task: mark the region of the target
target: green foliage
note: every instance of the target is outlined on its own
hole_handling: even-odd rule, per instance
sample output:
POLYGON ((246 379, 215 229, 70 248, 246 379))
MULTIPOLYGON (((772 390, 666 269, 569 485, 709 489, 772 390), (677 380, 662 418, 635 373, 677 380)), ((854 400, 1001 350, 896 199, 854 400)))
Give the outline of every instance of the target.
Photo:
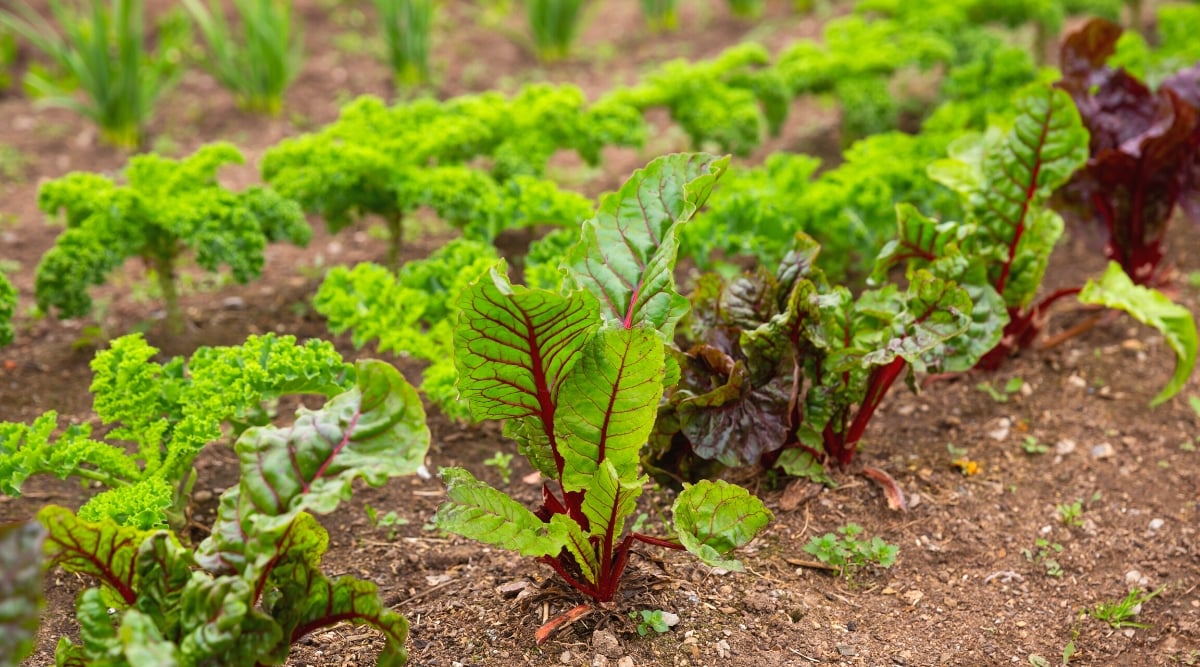
POLYGON ((42 609, 45 603, 41 578, 42 562, 42 544, 46 536, 45 532, 35 521, 26 523, 0 524, 0 600, 5 601, 0 606, 0 655, 7 656, 8 664, 17 665, 32 651, 42 609))
POLYGON ((386 59, 393 75, 394 84, 397 90, 429 83, 431 74, 429 58, 435 4, 434 0, 373 0, 382 28, 386 50, 386 59))
POLYGON ((1063 578, 1064 573, 1060 564, 1054 556, 1063 551, 1063 546, 1055 542, 1050 542, 1047 538, 1035 538, 1035 549, 1022 549, 1021 552, 1028 562, 1042 566, 1047 577, 1063 578))
POLYGON ((895 563, 898 552, 898 546, 888 544, 877 536, 868 541, 859 537, 863 532, 863 528, 856 524, 851 523, 837 529, 837 534, 827 533, 822 536, 815 536, 804 546, 804 551, 818 558, 821 562, 838 568, 839 575, 849 577, 854 575, 857 571, 870 565, 876 565, 883 568, 889 568, 895 563))
POLYGON ((384 633, 385 643, 378 665, 404 665, 407 621, 384 604, 374 584, 347 575, 332 579, 320 571, 329 536, 309 512, 326 514, 336 509, 358 478, 376 487, 392 477, 413 473, 422 462, 430 439, 419 400, 394 367, 366 360, 357 366, 357 385, 332 397, 320 411, 301 409, 294 425, 288 429, 254 428, 244 432, 235 445, 241 467, 240 483, 223 494, 214 533, 193 552, 184 548, 172 533, 79 518, 64 508, 48 506, 38 516, 49 532, 46 552, 53 565, 94 578, 99 586, 83 591, 76 604, 82 644, 60 639, 56 657, 60 664, 222 664, 236 667, 284 663, 293 645, 309 633, 344 621, 372 627, 384 633))
POLYGON ((336 267, 329 272, 314 298, 314 309, 327 318, 330 330, 336 334, 350 330, 353 344, 358 348, 374 340, 379 351, 411 356, 432 363, 425 371, 421 389, 448 417, 467 418, 466 404, 458 398, 451 340, 460 295, 470 282, 487 272, 499 258, 493 247, 478 242, 459 239, 450 242, 425 259, 407 263, 397 275, 378 265, 363 262, 352 268, 336 267))
POLYGON ((1056 510, 1059 518, 1066 527, 1079 527, 1083 525, 1082 515, 1084 510, 1082 499, 1078 499, 1072 503, 1064 503, 1056 504, 1056 510))
POLYGON ((634 541, 690 551, 709 564, 738 568, 726 555, 752 538, 770 518, 770 513, 743 489, 708 480, 684 490, 675 502, 676 539, 660 538, 626 530, 646 478, 639 475, 638 454, 651 430, 663 389, 677 381, 677 370, 663 350, 688 303, 674 289, 672 272, 678 245, 676 228, 696 214, 728 163, 706 155, 679 154, 660 158, 638 172, 617 192, 604 197, 595 216, 583 225, 581 240, 566 253, 567 286, 558 292, 511 285, 500 264, 462 293, 454 342, 460 389, 476 419, 506 419, 505 429, 532 465, 561 488, 561 495, 547 484, 542 507, 535 513, 459 469, 443 470, 449 501, 439 509, 437 522, 443 529, 543 560, 577 590, 601 603, 613 600, 634 541))
POLYGON ((18 52, 15 34, 0 20, 0 94, 10 90, 15 85, 15 74, 18 52))
POLYGON ((1132 620, 1140 614, 1143 605, 1163 592, 1167 586, 1164 585, 1157 590, 1147 593, 1136 587, 1131 589, 1124 599, 1112 602, 1106 601, 1099 603, 1094 607, 1087 610, 1087 614, 1098 620, 1108 623, 1111 628, 1118 629, 1128 627, 1146 629, 1149 625, 1136 622, 1132 620))
POLYGON ((266 243, 285 240, 303 246, 312 234, 298 205, 267 188, 255 186, 235 193, 219 185, 215 176, 222 165, 243 162, 242 154, 229 143, 214 143, 203 147, 187 159, 173 160, 150 154, 133 157, 124 173, 125 185, 100 175, 80 171, 41 185, 38 206, 51 215, 65 210, 66 229, 42 258, 37 270, 35 293, 39 307, 48 312, 54 307, 65 317, 86 316, 93 307, 87 288, 105 283, 109 273, 121 267, 127 258, 138 257, 154 272, 167 307, 167 327, 176 334, 184 327, 176 286, 178 261, 190 249, 199 267, 215 273, 222 265, 230 267, 234 280, 242 284, 261 274, 266 243))
POLYGON ((362 97, 344 107, 340 119, 316 133, 286 140, 266 152, 262 165, 263 178, 288 197, 299 201, 306 211, 321 214, 332 232, 367 214, 385 219, 392 242, 388 262, 395 265, 404 218, 423 205, 474 237, 488 241, 502 229, 521 225, 575 223, 591 206, 587 200, 540 179, 550 158, 559 150, 573 150, 591 164, 599 160, 603 146, 639 144, 645 127, 636 110, 614 104, 588 105, 578 88, 540 84, 528 86, 511 99, 497 93, 461 97, 442 102, 427 99, 388 108, 378 98, 362 97), (466 164, 490 164, 490 173, 466 164))
POLYGON ((731 12, 734 16, 743 19, 757 19, 761 17, 765 8, 764 0, 728 0, 728 5, 731 12))
POLYGON ((644 637, 652 631, 659 634, 667 633, 670 629, 670 626, 664 618, 664 610, 647 610, 633 611, 629 612, 629 617, 633 620, 637 622, 637 631, 639 635, 644 637))
POLYGON ((177 356, 163 365, 153 361, 157 351, 136 334, 114 340, 110 349, 98 353, 92 362, 93 409, 103 424, 112 426, 102 439, 93 439, 89 425, 70 425, 53 438, 59 419, 53 410, 42 415, 30 425, 0 421, 0 492, 18 496, 26 478, 40 473, 98 481, 107 488, 80 507, 80 517, 86 520, 112 519, 120 524, 144 529, 181 521, 194 477, 193 462, 202 447, 223 437, 222 424, 230 424, 235 434, 270 421, 263 404, 287 394, 339 394, 354 378, 352 367, 344 363, 331 344, 315 340, 298 346, 293 336, 251 336, 242 346, 200 348, 187 360, 177 356))
POLYGON ((492 456, 484 460, 483 464, 492 468, 496 471, 504 485, 508 485, 511 480, 511 463, 514 457, 512 454, 496 451, 492 456))
POLYGON ((61 76, 76 83, 83 90, 83 100, 76 98, 62 80, 33 71, 27 76, 27 84, 42 97, 42 104, 67 108, 98 124, 105 140, 119 147, 135 148, 145 144, 144 129, 152 117, 159 97, 171 87, 179 74, 183 51, 189 38, 186 24, 173 16, 158 26, 153 49, 147 37, 144 22, 144 0, 117 0, 86 2, 71 0, 50 0, 49 5, 55 24, 46 20, 25 0, 14 0, 9 9, 0 9, 0 25, 18 34, 51 60, 61 76))
POLYGON ((674 32, 678 27, 678 21, 677 0, 641 0, 642 13, 651 32, 674 32))
POLYGON ((1110 262, 1106 271, 1098 281, 1090 280, 1079 295, 1080 303, 1099 305, 1126 312, 1138 321, 1154 328, 1162 335, 1176 356, 1176 365, 1172 377, 1163 388, 1150 402, 1151 407, 1162 404, 1180 392, 1188 381, 1196 365, 1199 342, 1194 317, 1186 307, 1174 303, 1159 291, 1134 284, 1117 262, 1110 262))
POLYGON ((710 143, 721 150, 747 156, 767 133, 776 134, 787 117, 791 96, 784 80, 772 65, 766 48, 756 43, 744 43, 727 49, 714 59, 693 63, 680 59, 668 62, 647 76, 643 82, 630 88, 617 88, 600 102, 643 111, 657 107, 668 108, 673 119, 689 135, 692 147, 703 147, 710 143))
POLYGON ((220 0, 208 0, 207 6, 200 0, 182 0, 204 36, 208 49, 204 63, 209 72, 227 89, 234 93, 240 106, 249 111, 278 115, 282 110, 284 94, 301 69, 303 58, 303 38, 298 17, 294 15, 291 0, 234 0, 235 13, 240 33, 234 27, 226 16, 220 0))
POLYGON ((1200 44, 1196 38, 1200 27, 1200 7, 1195 4, 1176 3, 1158 5, 1157 10, 1157 40, 1152 47, 1140 32, 1134 30, 1124 31, 1116 45, 1116 53, 1107 61, 1111 67, 1122 67, 1155 89, 1167 77, 1200 61, 1200 44))
POLYGON ((985 393, 996 403, 1007 403, 1010 396, 1020 391, 1024 383, 1022 379, 1018 377, 1014 377, 1007 381, 1001 389, 994 388, 990 382, 982 382, 976 385, 976 389, 985 393))
POLYGON ((17 300, 17 292, 4 274, 0 272, 0 348, 11 344, 14 338, 14 333, 11 322, 16 310, 17 300))
POLYGON ((525 0, 527 17, 537 57, 543 62, 554 62, 566 59, 569 56, 579 31, 583 10, 585 4, 583 0, 525 0))

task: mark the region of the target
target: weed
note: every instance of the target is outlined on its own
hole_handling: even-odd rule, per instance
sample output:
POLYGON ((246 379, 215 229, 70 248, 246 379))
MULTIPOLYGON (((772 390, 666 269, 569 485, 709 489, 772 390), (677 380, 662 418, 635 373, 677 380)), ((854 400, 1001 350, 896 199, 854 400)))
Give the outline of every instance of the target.
POLYGON ((1049 452, 1049 446, 1040 442, 1036 436, 1026 435, 1021 445, 1022 449, 1025 453, 1030 455, 1045 454, 1049 452))
POLYGON ((1042 565, 1047 576, 1062 578, 1063 574, 1062 566, 1052 556, 1063 551, 1063 546, 1058 543, 1053 543, 1043 538, 1036 538, 1035 546, 1036 551, 1024 548, 1021 553, 1029 562, 1042 565))
POLYGON ((1143 604, 1162 593, 1166 589, 1165 585, 1154 591, 1143 595, 1143 591, 1136 587, 1131 590, 1123 600, 1112 602, 1102 602, 1086 612, 1092 617, 1105 622, 1115 629, 1127 627, 1138 628, 1148 628, 1148 624, 1139 623, 1132 621, 1140 612, 1143 604))
POLYGON ((992 386, 990 382, 984 382, 980 383, 976 386, 977 390, 984 392, 997 403, 1006 403, 1012 395, 1020 391, 1024 384, 1023 378, 1018 377, 1013 377, 1006 382, 1002 389, 998 390, 992 386))
POLYGON ((1082 499, 1078 499, 1070 504, 1064 503, 1055 505, 1059 517, 1063 524, 1069 527, 1079 527, 1083 525, 1082 515, 1083 511, 1082 499))
POLYGON ((483 461, 484 465, 494 468, 500 477, 504 485, 509 485, 511 478, 511 463, 514 457, 512 454, 496 451, 491 457, 483 461))
POLYGON ((853 575, 857 570, 870 564, 874 564, 884 568, 889 568, 895 563, 898 552, 898 546, 887 544, 882 538, 874 537, 870 541, 857 539, 864 530, 861 526, 851 523, 837 529, 838 534, 828 533, 820 537, 815 536, 804 546, 804 551, 814 556, 824 563, 838 567, 840 576, 853 575))
POLYGON ((366 502, 363 507, 372 528, 389 528, 387 536, 387 541, 394 541, 397 533, 397 527, 408 524, 408 520, 396 514, 396 511, 390 511, 380 517, 378 510, 366 502))
POLYGON ((664 610, 647 610, 633 611, 629 612, 630 618, 638 622, 637 631, 640 636, 646 636, 652 630, 660 634, 666 633, 670 630, 670 626, 664 616, 664 610))

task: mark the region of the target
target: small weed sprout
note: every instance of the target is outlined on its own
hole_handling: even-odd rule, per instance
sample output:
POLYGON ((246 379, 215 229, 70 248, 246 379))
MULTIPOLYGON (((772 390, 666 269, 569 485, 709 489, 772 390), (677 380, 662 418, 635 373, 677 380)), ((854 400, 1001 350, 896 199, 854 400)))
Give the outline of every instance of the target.
POLYGON ((1135 628, 1148 628, 1148 624, 1139 623, 1132 620, 1140 613, 1143 604, 1162 593, 1166 589, 1165 585, 1156 590, 1143 595, 1143 591, 1136 587, 1131 590, 1123 600, 1112 602, 1102 602, 1086 612, 1092 617, 1105 622, 1115 629, 1128 627, 1135 628))
POLYGON ((1031 455, 1045 454, 1049 452, 1048 445, 1041 443, 1037 437, 1030 435, 1026 435, 1021 445, 1022 449, 1026 454, 1031 455))
POLYGON ((1029 562, 1043 565, 1047 576, 1061 578, 1064 574, 1060 564, 1052 556, 1063 551, 1063 546, 1058 543, 1053 543, 1043 538, 1037 538, 1035 542, 1035 550, 1023 549, 1021 553, 1029 562))
POLYGON ((804 547, 804 551, 814 556, 823 563, 837 567, 841 576, 851 576, 858 570, 870 564, 874 564, 884 568, 889 568, 895 563, 898 552, 898 546, 888 544, 881 538, 875 537, 868 541, 857 539, 864 529, 856 524, 851 523, 837 529, 837 534, 829 533, 819 537, 814 536, 804 547))
POLYGON ((993 387, 990 382, 984 382, 980 383, 976 386, 977 390, 984 392, 997 403, 1006 403, 1012 395, 1020 391, 1024 384, 1024 380, 1019 377, 1013 377, 1006 382, 1002 389, 999 390, 993 387))
POLYGON ((667 633, 670 629, 670 625, 664 616, 665 612, 662 610, 647 610, 633 611, 629 612, 630 618, 637 622, 637 631, 640 636, 647 636, 651 630, 659 634, 667 633))
POLYGON ((1072 527, 1079 527, 1083 525, 1082 515, 1083 513, 1083 506, 1081 498, 1071 503, 1065 503, 1057 504, 1056 508, 1059 518, 1065 526, 1072 527))
POLYGON ((394 511, 390 511, 383 515, 379 515, 378 510, 369 504, 364 504, 364 510, 372 528, 389 528, 387 536, 387 541, 394 541, 397 533, 397 527, 408 524, 408 520, 400 516, 394 511))
POLYGON ((504 485, 509 485, 511 478, 511 463, 514 457, 513 454, 506 454, 497 450, 491 457, 483 461, 484 465, 494 468, 500 477, 504 485))

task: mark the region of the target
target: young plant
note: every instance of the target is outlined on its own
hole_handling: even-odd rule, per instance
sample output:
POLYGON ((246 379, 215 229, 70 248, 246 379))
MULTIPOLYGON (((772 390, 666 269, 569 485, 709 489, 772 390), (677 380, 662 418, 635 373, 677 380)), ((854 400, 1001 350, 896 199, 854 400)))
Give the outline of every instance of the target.
POLYGON ((5 275, 0 272, 0 348, 13 343, 14 333, 11 322, 16 310, 17 300, 17 291, 5 275))
POLYGON ((246 283, 261 273, 267 242, 286 241, 305 246, 312 233, 298 204, 266 188, 255 186, 236 194, 219 185, 215 176, 222 165, 243 162, 243 155, 229 143, 217 143, 204 146, 191 156, 177 161, 150 154, 133 157, 124 173, 125 185, 95 173, 77 172, 41 185, 38 206, 49 215, 65 210, 66 229, 42 258, 37 270, 35 293, 39 307, 47 312, 56 307, 62 317, 86 316, 93 307, 87 288, 101 284, 130 257, 140 258, 154 277, 166 307, 167 329, 179 334, 185 325, 177 288, 179 262, 189 249, 200 267, 213 273, 226 264, 237 282, 246 283))
POLYGON ((1049 446, 1039 441, 1035 436, 1028 435, 1023 438, 1021 446, 1023 452, 1029 455, 1047 454, 1050 450, 1049 446))
POLYGON ((1047 576, 1059 578, 1063 577, 1064 573, 1060 564, 1053 556, 1063 551, 1062 545, 1044 538, 1035 538, 1035 549, 1022 549, 1021 553, 1028 561, 1042 566, 1047 576))
POLYGON ((291 337, 250 337, 242 346, 200 348, 187 360, 177 357, 161 365, 152 360, 158 352, 137 334, 120 338, 93 359, 93 409, 103 423, 112 427, 102 439, 93 439, 89 425, 70 425, 53 437, 60 424, 57 413, 49 410, 30 425, 0 421, 0 492, 19 496, 23 482, 32 475, 45 474, 96 482, 107 488, 79 508, 80 517, 91 522, 106 519, 142 529, 165 525, 181 528, 195 475, 193 461, 203 447, 222 438, 225 423, 237 434, 252 426, 270 423, 263 403, 288 394, 338 395, 354 381, 353 367, 343 362, 331 344, 313 340, 301 346, 291 337))
POLYGON ((493 456, 483 461, 483 464, 494 469, 501 479, 502 484, 507 486, 510 482, 512 472, 511 465, 514 455, 497 451, 493 455, 493 456))
POLYGON ((677 0, 641 0, 642 13, 650 30, 654 32, 674 32, 678 27, 677 0))
POLYGON ((145 29, 144 0, 95 0, 89 3, 70 0, 50 0, 49 5, 55 24, 46 20, 25 0, 14 0, 9 9, 0 9, 0 27, 11 29, 49 58, 66 80, 77 82, 83 92, 83 100, 79 99, 57 79, 31 71, 26 83, 40 95, 42 104, 70 109, 97 124, 105 141, 122 148, 137 148, 145 144, 144 129, 152 117, 159 97, 172 86, 181 70, 179 64, 189 36, 184 24, 173 18, 160 25, 151 48, 145 29))
POLYGON ((804 546, 804 551, 818 558, 821 562, 838 568, 839 576, 851 577, 859 570, 870 565, 889 568, 895 563, 898 552, 898 546, 887 544, 881 537, 875 537, 868 541, 859 537, 864 529, 856 524, 851 523, 837 529, 837 534, 827 533, 822 536, 815 536, 804 546))
POLYGON ((408 523, 407 519, 400 516, 394 511, 390 511, 382 515, 379 514, 377 509, 369 504, 364 504, 364 510, 372 528, 388 528, 387 541, 394 541, 397 531, 397 527, 408 523))
POLYGON ((435 0, 373 0, 382 25, 386 54, 386 60, 392 72, 394 86, 397 91, 429 83, 431 74, 429 59, 435 0))
POLYGON ((564 60, 569 56, 578 34, 583 12, 584 0, 526 0, 526 11, 536 55, 541 62, 548 63, 564 60))
POLYGON ((1078 499, 1072 503, 1061 503, 1056 505, 1056 510, 1060 520, 1066 527, 1079 527, 1083 525, 1082 513, 1084 512, 1082 499, 1078 499))
POLYGON ((650 610, 631 611, 628 616, 633 620, 637 622, 637 631, 640 636, 645 637, 652 631, 658 634, 662 634, 670 631, 671 626, 665 617, 666 612, 656 609, 650 610))
POLYGON ((227 18, 219 0, 208 0, 207 6, 200 0, 182 0, 203 34, 207 43, 206 68, 224 87, 235 94, 239 106, 251 112, 277 115, 282 111, 284 94, 301 69, 303 58, 303 38, 298 17, 294 16, 291 0, 233 0, 241 30, 239 34, 227 18))
POLYGON ((201 664, 247 667, 285 662, 292 646, 308 634, 344 621, 382 631, 385 642, 377 664, 395 666, 406 664, 407 620, 387 607, 374 584, 345 574, 333 580, 320 569, 329 537, 311 513, 328 514, 349 497, 356 479, 378 487, 390 478, 413 473, 422 463, 430 440, 419 398, 394 367, 377 361, 361 361, 357 368, 357 385, 332 397, 321 410, 302 409, 290 428, 258 427, 245 431, 235 445, 242 473, 238 484, 223 493, 212 534, 193 551, 182 546, 173 533, 80 519, 63 507, 47 506, 38 517, 49 533, 46 551, 52 565, 93 578, 99 585, 81 592, 76 605, 82 643, 61 638, 55 655, 59 664, 201 664))
POLYGON ((1167 281, 1164 271, 1164 239, 1168 222, 1179 205, 1192 199, 1200 201, 1200 89, 1200 63, 1166 78, 1156 92, 1121 68, 1108 67, 1105 63, 1113 53, 1123 30, 1116 24, 1097 18, 1069 37, 1062 48, 1063 77, 1058 85, 1072 96, 1090 136, 1088 162, 1059 193, 1058 208, 1072 220, 1096 225, 1107 233, 1106 257, 1119 263, 1135 284, 1152 286, 1167 281))
POLYGON ((982 382, 976 385, 977 389, 987 394, 991 399, 997 403, 1007 403, 1010 397, 1019 392, 1024 383, 1022 379, 1018 377, 1014 377, 1009 379, 1000 391, 992 386, 990 382, 982 382))
POLYGON ((562 291, 536 290, 509 283, 502 263, 463 293, 454 341, 460 389, 476 419, 502 419, 521 452, 546 478, 542 504, 535 513, 456 467, 442 471, 449 500, 438 511, 437 522, 443 529, 536 558, 552 567, 569 585, 599 604, 613 601, 635 542, 690 551, 708 564, 740 570, 742 566, 726 554, 751 540, 770 520, 770 512, 744 489, 721 482, 704 481, 683 489, 673 507, 676 535, 659 537, 626 530, 647 478, 639 475, 638 454, 650 433, 664 388, 674 383, 679 373, 664 351, 688 302, 675 292, 672 273, 678 245, 677 230, 701 206, 728 162, 701 154, 678 154, 657 159, 638 172, 617 192, 605 197, 565 261, 569 287, 562 291))
POLYGON ((1132 621, 1140 614, 1143 605, 1163 592, 1166 587, 1165 585, 1154 591, 1143 594, 1142 590, 1136 587, 1130 590, 1126 597, 1119 601, 1111 602, 1105 601, 1086 611, 1092 617, 1105 622, 1115 629, 1128 627, 1145 629, 1150 625, 1132 621))
POLYGON ((42 610, 45 604, 41 578, 42 562, 42 546, 47 534, 38 523, 31 521, 26 523, 0 524, 0 600, 5 601, 0 607, 0 655, 7 655, 11 665, 19 664, 32 650, 42 610))

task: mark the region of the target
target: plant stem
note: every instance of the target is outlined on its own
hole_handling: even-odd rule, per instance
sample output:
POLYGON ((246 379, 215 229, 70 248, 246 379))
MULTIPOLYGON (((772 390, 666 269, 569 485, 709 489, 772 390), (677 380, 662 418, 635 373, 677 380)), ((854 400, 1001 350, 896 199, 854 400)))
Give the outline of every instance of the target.
POLYGON ((400 265, 400 253, 403 243, 403 213, 399 212, 392 212, 385 215, 385 222, 388 234, 388 244, 386 261, 388 267, 394 271, 398 270, 400 265))
POLYGON ((171 255, 157 255, 151 259, 150 263, 156 274, 156 279, 164 300, 167 330, 172 334, 182 334, 184 327, 184 320, 177 288, 175 270, 175 257, 171 255))

